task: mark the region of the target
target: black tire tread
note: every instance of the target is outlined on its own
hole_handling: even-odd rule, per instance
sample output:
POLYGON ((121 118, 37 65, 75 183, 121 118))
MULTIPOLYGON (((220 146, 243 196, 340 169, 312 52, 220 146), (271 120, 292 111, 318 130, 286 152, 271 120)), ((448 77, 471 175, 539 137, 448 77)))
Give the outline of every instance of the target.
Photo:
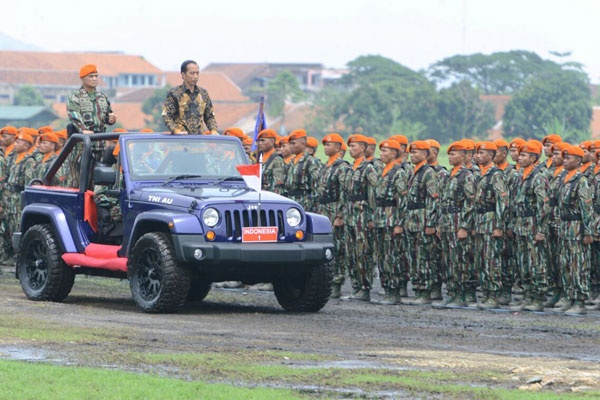
POLYGON ((302 277, 292 276, 278 279, 273 283, 274 289, 274 293, 279 303, 286 311, 295 312, 318 312, 327 304, 331 291, 332 276, 330 267, 327 263, 310 268, 302 277), (303 286, 300 295, 295 297, 290 294, 290 287, 294 285, 292 282, 299 283, 297 282, 303 280, 303 286))

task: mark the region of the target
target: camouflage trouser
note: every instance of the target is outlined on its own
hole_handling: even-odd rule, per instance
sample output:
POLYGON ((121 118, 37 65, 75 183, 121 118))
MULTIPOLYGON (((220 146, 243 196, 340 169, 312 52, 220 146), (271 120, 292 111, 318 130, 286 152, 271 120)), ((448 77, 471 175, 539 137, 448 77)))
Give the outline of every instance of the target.
POLYGON ((348 225, 348 243, 349 267, 349 276, 354 290, 360 289, 369 290, 372 288, 373 273, 373 266, 371 262, 372 255, 370 254, 366 236, 367 236, 366 229, 360 226, 352 226, 348 225))
POLYGON ((502 287, 507 288, 511 288, 516 281, 516 276, 517 272, 516 261, 514 251, 514 244, 512 239, 508 238, 508 236, 504 233, 503 240, 504 246, 501 257, 502 268, 501 269, 501 277, 502 287))
POLYGON ((404 231, 402 234, 394 237, 393 239, 395 243, 396 252, 398 256, 399 281, 401 286, 405 286, 406 283, 410 281, 410 264, 408 252, 408 242, 407 236, 404 231))
POLYGON ((14 252, 12 248, 11 236, 10 235, 7 218, 4 210, 0 215, 0 257, 4 256, 4 255, 8 256, 12 256, 14 252))
POLYGON ((548 288, 547 263, 548 253, 544 242, 535 243, 533 234, 527 235, 516 235, 516 248, 517 264, 519 268, 519 273, 522 287, 524 291, 534 293, 540 295, 546 295, 548 288))
POLYGON ((369 263, 372 265, 374 273, 378 267, 378 260, 376 254, 376 246, 377 246, 375 242, 376 238, 376 228, 367 230, 366 235, 368 250, 369 255, 370 253, 370 258, 369 263))
POLYGON ((559 249, 560 245, 558 235, 557 228, 550 226, 549 231, 548 238, 548 262, 547 267, 548 279, 548 283, 549 289, 555 289, 562 288, 562 281, 560 268, 559 261, 559 249))
POLYGON ((399 289, 400 275, 400 271, 398 261, 398 254, 395 246, 396 242, 393 237, 393 228, 389 227, 375 228, 375 258, 379 269, 379 273, 382 289, 393 291, 399 289))
POLYGON ((502 254, 504 247, 504 242, 502 238, 495 238, 490 234, 484 234, 476 233, 474 243, 474 265, 475 269, 479 274, 479 281, 483 290, 487 290, 491 292, 498 292, 502 287, 501 275, 502 269, 502 254))
POLYGON ((286 197, 295 201, 301 205, 304 209, 306 211, 312 212, 312 201, 309 197, 308 193, 305 195, 297 195, 287 194, 286 197))
POLYGON ((560 247, 559 251, 563 285, 563 290, 567 297, 571 300, 583 301, 587 299, 589 295, 590 267, 590 245, 586 245, 580 240, 569 240, 561 239, 560 247))
POLYGON ((434 235, 434 245, 432 248, 433 253, 432 272, 432 285, 440 287, 446 281, 447 267, 445 260, 442 259, 441 248, 441 240, 436 236, 438 235, 434 235))
POLYGON ((466 239, 458 240, 456 232, 441 232, 442 259, 445 266, 446 264, 446 286, 449 293, 457 290, 466 288, 470 276, 471 264, 469 253, 471 245, 469 236, 466 239))
POLYGON ((333 262, 333 283, 341 285, 345 282, 345 276, 348 262, 346 242, 347 242, 346 228, 343 224, 342 226, 333 227, 333 238, 336 254, 336 256, 333 262))
POLYGON ((594 241, 591 246, 590 269, 590 284, 592 287, 596 286, 596 287, 600 286, 600 241, 594 241))
POLYGON ((424 231, 419 232, 407 232, 407 241, 408 246, 407 250, 410 264, 410 275, 412 283, 414 289, 427 291, 431 290, 433 281, 432 276, 435 266, 435 248, 436 244, 434 235, 426 235, 424 231))
POLYGON ((468 270, 469 277, 467 281, 469 286, 475 289, 479 284, 480 270, 479 272, 478 267, 475 262, 475 240, 476 234, 470 232, 469 236, 470 242, 470 246, 468 246, 468 250, 469 268, 469 272, 468 270))
POLYGON ((7 217, 7 226, 9 233, 9 237, 12 237, 12 234, 19 231, 21 215, 22 208, 21 199, 21 192, 12 192, 8 194, 7 209, 6 215, 7 217))

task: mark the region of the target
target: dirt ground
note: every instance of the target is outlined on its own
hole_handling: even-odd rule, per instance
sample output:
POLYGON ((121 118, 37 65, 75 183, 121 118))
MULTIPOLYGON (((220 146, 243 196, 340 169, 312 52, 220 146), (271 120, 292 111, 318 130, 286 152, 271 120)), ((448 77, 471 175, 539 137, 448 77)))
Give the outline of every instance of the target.
MULTIPOLYGON (((151 352, 212 352, 251 349, 323 354, 334 360, 329 366, 344 368, 365 367, 399 369, 409 368, 421 371, 497 371, 503 376, 497 383, 464 381, 465 385, 486 385, 527 390, 575 391, 600 390, 600 311, 589 311, 587 316, 575 317, 547 313, 483 311, 474 309, 438 309, 427 306, 387 306, 331 299, 322 311, 312 314, 291 314, 281 309, 272 293, 249 290, 213 289, 204 302, 187 304, 178 314, 153 315, 141 313, 131 299, 127 281, 110 286, 99 283, 107 279, 77 276, 73 291, 64 303, 44 303, 27 301, 11 269, 3 266, 3 273, 0 277, 0 315, 23 315, 41 323, 61 323, 71 326, 135 332, 119 341, 115 346, 151 352)), ((27 359, 27 353, 35 360, 36 351, 60 352, 63 361, 96 366, 102 363, 77 356, 87 351, 84 345, 7 340, 0 337, 0 358, 27 359)))

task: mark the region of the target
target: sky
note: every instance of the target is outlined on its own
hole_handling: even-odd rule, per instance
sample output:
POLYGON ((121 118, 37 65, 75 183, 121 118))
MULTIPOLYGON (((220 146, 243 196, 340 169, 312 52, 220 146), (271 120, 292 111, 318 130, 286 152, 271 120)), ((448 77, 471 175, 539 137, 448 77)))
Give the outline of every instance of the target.
POLYGON ((361 55, 382 55, 414 70, 426 69, 433 63, 454 55, 519 50, 534 51, 543 58, 559 61, 574 61, 582 63, 592 82, 600 83, 600 47, 596 38, 600 16, 600 0, 392 0, 304 0, 296 1, 274 0, 130 1, 126 0, 105 0, 94 2, 66 0, 21 0, 1 2, 0 13, 3 17, 0 32, 46 51, 119 51, 133 55, 140 55, 162 70, 178 70, 182 60, 195 59, 201 68, 210 63, 248 63, 267 62, 320 63, 329 68, 341 68, 361 55), (549 51, 572 54, 561 59, 551 55, 549 51))

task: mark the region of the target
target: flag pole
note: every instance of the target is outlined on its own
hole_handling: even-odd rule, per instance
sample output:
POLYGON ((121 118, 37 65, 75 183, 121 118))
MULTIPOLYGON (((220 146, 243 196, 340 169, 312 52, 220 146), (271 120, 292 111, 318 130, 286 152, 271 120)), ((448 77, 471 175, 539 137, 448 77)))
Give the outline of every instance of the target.
POLYGON ((259 180, 260 184, 258 194, 258 227, 261 227, 261 203, 262 183, 262 177, 263 157, 263 153, 261 152, 260 151, 258 160, 259 166, 259 180))

